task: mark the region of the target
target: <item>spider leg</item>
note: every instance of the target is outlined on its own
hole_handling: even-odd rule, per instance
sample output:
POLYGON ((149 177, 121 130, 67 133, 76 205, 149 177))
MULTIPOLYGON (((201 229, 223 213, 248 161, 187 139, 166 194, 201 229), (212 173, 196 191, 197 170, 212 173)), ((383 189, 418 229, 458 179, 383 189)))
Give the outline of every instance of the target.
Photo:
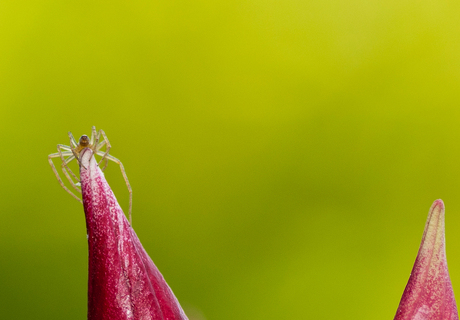
POLYGON ((61 149, 62 150, 71 152, 71 148, 69 146, 61 144, 58 145, 61 149))
MULTIPOLYGON (((70 148, 73 154, 77 160, 79 164, 80 166, 81 164, 81 162, 77 153, 75 150, 75 149, 78 145, 78 144, 70 131, 68 133, 70 140, 70 148)), ((69 170, 71 171, 70 168, 69 170)), ((76 180, 78 180, 77 178, 76 180)))
MULTIPOLYGON (((105 154, 105 152, 99 151, 102 147, 105 145, 106 145, 106 141, 104 140, 100 143, 99 143, 96 149, 96 152, 94 153, 98 154, 98 151, 99 153, 99 155, 105 154)), ((106 158, 101 158, 100 163, 105 160, 105 162, 104 167, 100 170, 104 171, 107 167, 108 163, 108 159, 106 158)))
POLYGON ((75 148, 79 145, 76 142, 76 141, 71 132, 68 132, 68 133, 70 140, 70 148, 76 159, 78 159, 78 155, 75 150, 75 148))
POLYGON ((104 139, 103 141, 99 143, 97 147, 97 151, 99 151, 106 143, 106 142, 104 139))
POLYGON ((71 183, 72 187, 80 193, 81 193, 81 189, 79 189, 77 185, 78 184, 81 182, 76 178, 76 177, 72 171, 67 165, 70 162, 75 159, 75 156, 69 152, 70 158, 69 156, 61 166, 61 168, 70 183, 71 183), (77 182, 77 184, 73 181, 73 179, 69 176, 68 172, 70 172, 77 182))
POLYGON ((78 144, 74 137, 73 136, 71 132, 68 132, 68 133, 70 140, 70 149, 72 149, 72 147, 75 148, 79 145, 78 144))
POLYGON ((92 126, 92 132, 90 141, 90 145, 94 145, 94 139, 96 139, 96 143, 95 144, 97 145, 99 137, 98 137, 96 133, 96 129, 95 126, 92 126))
POLYGON ((108 163, 108 159, 106 156, 105 163, 104 167, 100 170, 105 171, 106 167, 107 168, 108 163))
MULTIPOLYGON (((76 181, 80 181, 79 180, 69 167, 66 165, 75 158, 79 159, 75 156, 76 154, 76 152, 69 147, 64 145, 59 144, 57 148, 61 158, 62 162, 62 167, 67 169, 75 179, 76 181), (65 155, 70 155, 73 156, 66 159, 64 159, 64 156, 61 150, 61 149, 65 151, 71 151, 73 152, 65 155)), ((73 185, 73 181, 69 178, 67 172, 66 175, 68 177, 69 183, 70 181, 73 185)))
POLYGON ((66 191, 71 195, 77 200, 82 203, 82 200, 80 199, 67 188, 62 181, 56 169, 52 160, 52 158, 62 157, 62 154, 56 153, 53 154, 50 154, 48 157, 49 162, 58 181, 61 185, 65 191, 66 191))
MULTIPOLYGON (((132 225, 132 190, 127 177, 124 167, 119 159, 107 154, 107 151, 105 155, 104 155, 106 159, 108 159, 120 165, 120 167, 122 174, 127 186, 129 193, 129 220, 131 227, 132 225)), ((96 153, 101 156, 104 154, 101 150, 100 152, 96 153)))
MULTIPOLYGON (((105 133, 101 128, 99 131, 99 136, 102 135, 104 139, 105 140, 98 145, 97 146, 96 153, 102 156, 101 160, 99 161, 98 165, 99 167, 102 162, 102 161, 108 158, 111 160, 116 162, 120 160, 113 158, 117 160, 114 160, 109 158, 109 153, 111 146, 109 141, 105 133), (104 146, 105 143, 106 145, 106 149, 105 153, 99 151, 100 148, 104 146)), ((104 171, 106 167, 108 162, 107 161, 105 166, 104 167, 104 171)))

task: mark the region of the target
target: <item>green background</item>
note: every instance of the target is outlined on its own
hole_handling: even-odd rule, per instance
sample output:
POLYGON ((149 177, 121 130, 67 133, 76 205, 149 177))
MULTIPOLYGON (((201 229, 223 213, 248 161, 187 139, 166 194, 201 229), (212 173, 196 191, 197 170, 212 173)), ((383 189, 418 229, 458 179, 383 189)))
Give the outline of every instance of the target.
MULTIPOLYGON (((460 4, 452 1, 377 1, 373 0, 299 1, 72 1, 8 1, 0 1, 0 200, 0 317, 11 319, 86 319, 87 259, 86 228, 82 206, 60 187, 47 161, 47 155, 56 152, 57 143, 68 144, 68 130, 77 137, 89 133, 93 125, 105 131, 112 145, 111 154, 122 160, 133 189, 133 224, 138 236, 192 320, 277 319, 393 319, 415 259, 429 207, 439 197, 446 202, 447 254, 454 290, 460 290, 460 30, 460 4)), ((128 193, 117 164, 110 163, 105 175, 126 212, 128 193)))

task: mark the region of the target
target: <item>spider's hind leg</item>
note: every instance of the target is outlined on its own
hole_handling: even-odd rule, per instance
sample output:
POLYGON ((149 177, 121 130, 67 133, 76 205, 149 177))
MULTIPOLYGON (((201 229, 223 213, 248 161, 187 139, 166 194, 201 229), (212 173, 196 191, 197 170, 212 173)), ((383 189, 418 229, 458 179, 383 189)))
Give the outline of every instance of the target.
POLYGON ((82 203, 82 200, 79 198, 66 187, 60 177, 56 169, 52 160, 52 158, 63 157, 61 156, 73 155, 69 152, 65 152, 63 153, 57 153, 51 154, 48 156, 49 162, 58 181, 64 190, 74 197, 77 200, 82 203))
MULTIPOLYGON (((71 147, 60 144, 57 147, 62 163, 62 167, 64 168, 64 167, 69 171, 76 181, 80 181, 79 180, 73 172, 67 165, 67 164, 75 158, 78 159, 78 157, 75 152, 71 147), (72 156, 66 159, 65 160, 64 156, 68 156, 66 155, 72 156)), ((72 183, 74 182, 68 177, 69 181, 72 183)), ((66 176, 68 176, 67 173, 66 172, 66 176)))
POLYGON ((107 169, 108 163, 108 159, 106 156, 105 161, 105 163, 103 168, 100 170, 105 171, 106 167, 107 169))
POLYGON ((80 182, 76 177, 72 170, 67 166, 68 163, 75 159, 75 157, 73 154, 65 160, 61 166, 62 170, 70 183, 74 189, 81 193, 81 189, 78 188, 78 186, 80 182), (69 177, 68 171, 74 177, 77 182, 76 184, 70 176, 69 177))

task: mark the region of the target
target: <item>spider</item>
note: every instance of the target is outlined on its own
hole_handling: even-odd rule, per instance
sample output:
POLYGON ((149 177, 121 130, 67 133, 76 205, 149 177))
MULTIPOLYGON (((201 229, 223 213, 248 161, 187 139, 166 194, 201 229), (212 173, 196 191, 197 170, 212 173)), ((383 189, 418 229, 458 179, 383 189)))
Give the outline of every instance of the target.
POLYGON ((49 154, 48 158, 49 162, 55 174, 58 181, 64 189, 82 204, 82 200, 78 197, 65 186, 58 173, 52 159, 59 157, 62 161, 61 168, 66 177, 74 189, 81 193, 80 182, 78 178, 68 166, 69 163, 75 159, 81 164, 79 156, 82 150, 89 147, 95 155, 96 154, 102 157, 98 164, 98 167, 105 159, 105 164, 101 171, 105 170, 108 164, 108 159, 120 165, 121 171, 129 192, 129 215, 130 225, 132 225, 132 190, 130 185, 124 168, 120 160, 108 154, 109 153, 111 146, 105 133, 101 128, 97 133, 95 126, 93 126, 92 129, 91 139, 86 135, 81 135, 78 144, 71 132, 68 132, 70 140, 70 147, 59 143, 57 146, 58 153, 49 154), (106 145, 105 152, 99 150, 106 145), (103 141, 99 142, 102 135, 103 141), (78 182, 75 183, 72 177, 78 182))

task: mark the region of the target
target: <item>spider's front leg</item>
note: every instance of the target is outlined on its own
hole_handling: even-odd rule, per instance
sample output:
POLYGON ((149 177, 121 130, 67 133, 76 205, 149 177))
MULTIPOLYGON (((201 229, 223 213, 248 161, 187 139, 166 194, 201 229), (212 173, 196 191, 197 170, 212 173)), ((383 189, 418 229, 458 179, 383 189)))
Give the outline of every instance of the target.
POLYGON ((92 126, 92 132, 90 141, 90 145, 93 146, 93 147, 92 149, 94 154, 96 151, 94 147, 94 146, 97 146, 99 140, 99 136, 96 131, 96 127, 94 126, 92 126))
MULTIPOLYGON (((105 164, 102 170, 103 171, 105 170, 108 164, 109 154, 109 153, 111 146, 109 141, 105 133, 102 129, 99 130, 98 139, 98 141, 101 135, 104 139, 101 143, 97 144, 96 148, 95 153, 102 156, 101 160, 99 161, 98 166, 105 160, 105 164), (104 154, 102 151, 98 151, 105 145, 106 145, 106 150, 104 154)), ((110 159, 110 160, 114 161, 111 159, 110 159)))
POLYGON ((77 160, 78 160, 79 164, 81 164, 77 153, 75 150, 77 148, 78 144, 70 131, 69 130, 68 135, 70 139, 70 149, 77 160))
POLYGON ((79 145, 78 144, 76 140, 73 136, 71 132, 69 130, 68 135, 70 139, 70 148, 73 148, 71 147, 75 148, 79 145))

